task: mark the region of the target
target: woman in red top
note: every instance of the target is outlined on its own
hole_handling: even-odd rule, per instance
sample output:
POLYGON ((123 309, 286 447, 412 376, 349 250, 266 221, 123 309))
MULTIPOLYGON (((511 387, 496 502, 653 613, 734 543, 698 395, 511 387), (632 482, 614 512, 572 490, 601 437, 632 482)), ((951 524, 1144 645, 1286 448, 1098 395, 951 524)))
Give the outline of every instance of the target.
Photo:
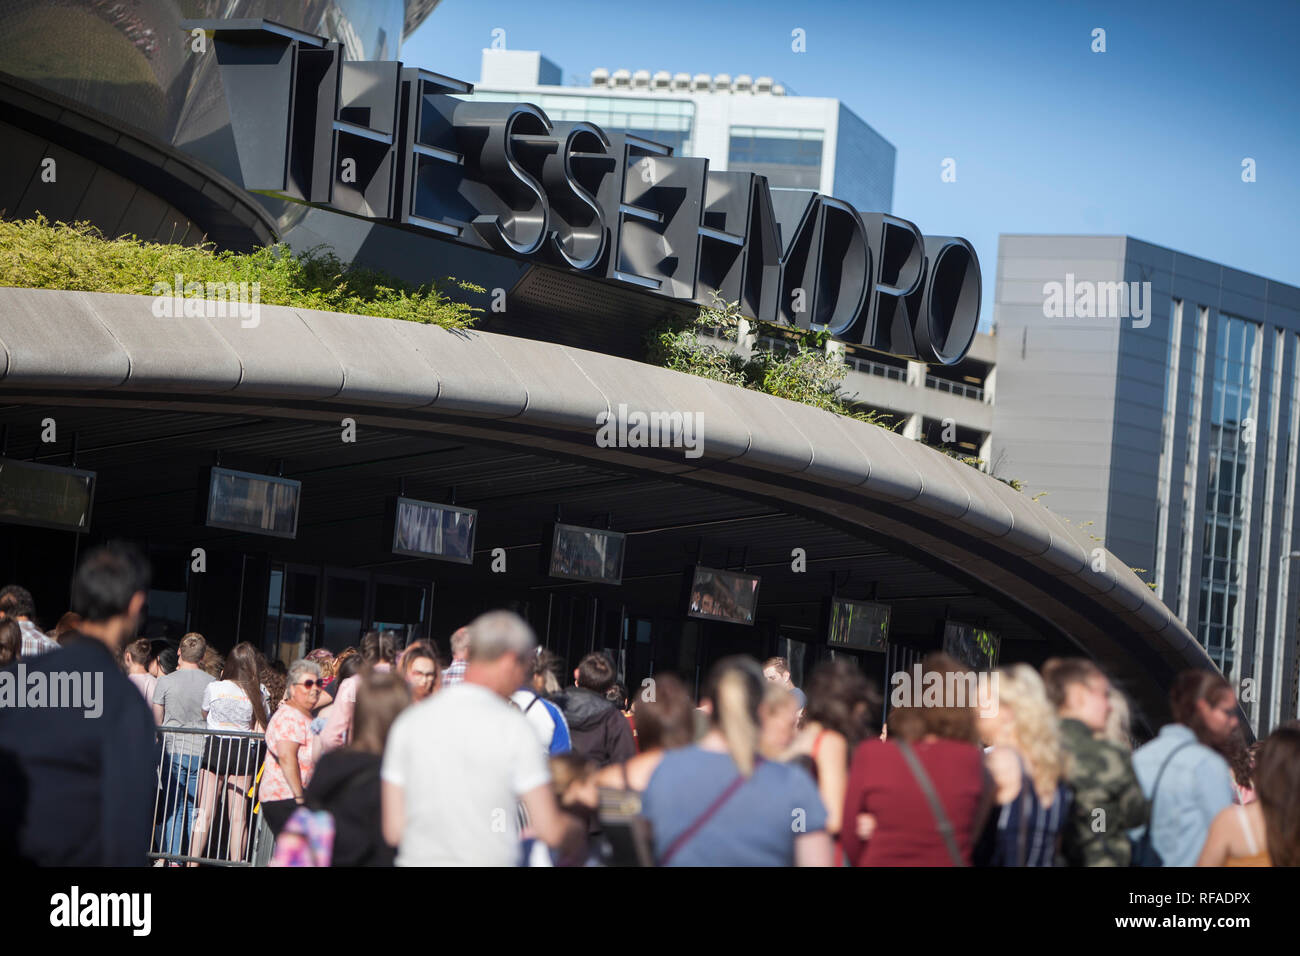
POLYGON ((991 807, 993 791, 977 741, 977 729, 974 706, 955 706, 976 703, 974 678, 959 662, 944 654, 930 654, 922 661, 923 687, 938 679, 943 682, 942 706, 894 707, 890 711, 888 741, 868 739, 857 747, 852 760, 845 799, 841 842, 848 859, 856 866, 952 866, 954 861, 926 793, 905 757, 899 741, 911 748, 941 805, 963 865, 970 866, 973 847, 991 807), (957 679, 963 683, 964 699, 948 699, 957 679))

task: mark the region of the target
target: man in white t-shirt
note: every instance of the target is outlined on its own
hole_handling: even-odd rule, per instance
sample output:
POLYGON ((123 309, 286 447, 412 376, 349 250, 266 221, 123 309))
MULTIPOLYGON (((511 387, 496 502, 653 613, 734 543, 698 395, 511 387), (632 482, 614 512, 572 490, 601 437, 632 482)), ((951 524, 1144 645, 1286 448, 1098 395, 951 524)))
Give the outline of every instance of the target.
POLYGON ((523 802, 536 837, 553 848, 572 849, 583 839, 578 821, 560 812, 551 788, 549 769, 533 728, 508 698, 523 684, 526 665, 535 650, 535 637, 526 622, 509 611, 485 613, 469 625, 470 644, 464 682, 445 689, 399 716, 390 731, 382 763, 383 835, 398 851, 396 863, 403 866, 456 865, 510 866, 520 861, 517 803, 523 802))

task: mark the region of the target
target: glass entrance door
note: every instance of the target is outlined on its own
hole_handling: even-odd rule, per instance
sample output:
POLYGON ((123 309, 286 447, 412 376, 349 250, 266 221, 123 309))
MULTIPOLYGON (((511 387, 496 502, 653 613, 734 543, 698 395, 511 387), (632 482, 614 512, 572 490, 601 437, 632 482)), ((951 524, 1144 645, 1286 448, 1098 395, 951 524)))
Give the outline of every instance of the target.
POLYGON ((286 665, 305 655, 313 648, 319 595, 320 574, 316 568, 293 565, 273 565, 270 576, 266 622, 265 653, 272 659, 282 660, 286 665))
POLYGON ((375 575, 371 585, 370 617, 372 629, 395 634, 399 646, 406 646, 418 639, 429 637, 428 627, 431 585, 406 579, 375 575))
POLYGON ((336 654, 349 646, 356 646, 367 629, 369 574, 331 569, 326 570, 322 612, 323 629, 319 645, 336 654))
POLYGON ((336 654, 349 646, 356 646, 365 632, 372 629, 393 634, 399 648, 428 635, 433 586, 431 581, 345 569, 273 564, 270 571, 264 645, 268 657, 282 660, 287 664, 322 646, 336 654))

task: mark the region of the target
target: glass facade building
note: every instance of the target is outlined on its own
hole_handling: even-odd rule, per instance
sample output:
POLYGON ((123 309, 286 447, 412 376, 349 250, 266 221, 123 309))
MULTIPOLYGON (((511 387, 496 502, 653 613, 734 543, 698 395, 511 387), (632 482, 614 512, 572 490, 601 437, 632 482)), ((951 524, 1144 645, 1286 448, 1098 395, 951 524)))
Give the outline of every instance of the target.
POLYGON ((1243 603, 1239 600, 1246 576, 1244 543, 1248 540, 1251 511, 1251 480, 1253 476, 1258 391, 1259 325, 1228 315, 1219 315, 1210 412, 1210 438, 1205 476, 1205 516, 1203 526, 1198 637, 1224 674, 1233 674, 1241 633, 1243 603))
POLYGON ((837 99, 791 95, 765 78, 695 76, 640 73, 593 74, 593 86, 562 86, 560 68, 536 51, 483 50, 482 76, 466 100, 532 102, 555 121, 589 121, 612 133, 627 132, 672 147, 676 155, 708 158, 712 170, 748 171, 765 175, 771 187, 809 189, 847 201, 863 212, 891 212, 896 151, 889 142, 837 99))
MULTIPOLYGON (((554 121, 584 121, 593 123, 610 132, 624 132, 670 146, 680 155, 694 155, 691 151, 695 106, 689 101, 652 98, 634 98, 585 95, 580 93, 546 93, 528 98, 554 121)), ((519 102, 519 95, 494 91, 476 91, 463 98, 493 102, 519 102)))
POLYGON ((1041 502, 1123 560, 1188 628, 1237 691, 1244 710, 1258 734, 1300 715, 1300 650, 1297 646, 1297 537, 1297 449, 1300 444, 1300 289, 1123 236, 1002 236, 995 315, 998 381, 992 444, 995 474, 1018 479, 1030 496, 1048 492, 1041 502), (1130 303, 1143 303, 1142 311, 1057 318, 1044 306, 1046 290, 1054 283, 1073 289, 1123 286, 1130 303))
POLYGON ((767 177, 772 187, 817 189, 820 183, 824 133, 820 130, 808 130, 733 126, 730 132, 728 168, 732 170, 756 172, 767 177))

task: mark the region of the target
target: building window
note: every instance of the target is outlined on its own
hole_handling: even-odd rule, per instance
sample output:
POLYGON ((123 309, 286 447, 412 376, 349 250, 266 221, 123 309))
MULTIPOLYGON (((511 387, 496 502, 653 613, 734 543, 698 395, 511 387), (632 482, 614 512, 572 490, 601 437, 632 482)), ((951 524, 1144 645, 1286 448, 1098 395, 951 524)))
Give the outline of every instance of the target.
MULTIPOLYGON (((1290 586, 1297 569, 1293 566, 1298 559, 1288 557, 1296 547, 1293 528, 1293 510, 1296 497, 1296 478, 1300 455, 1300 334, 1287 337, 1292 341, 1290 374, 1287 378, 1289 393, 1286 403, 1289 413, 1285 432, 1286 444, 1283 484, 1285 488, 1282 511, 1282 532, 1277 550, 1280 556, 1274 627, 1274 637, 1270 695, 1269 728, 1296 716, 1296 706, 1289 696, 1294 684, 1288 679, 1285 695, 1283 680, 1287 665, 1294 653, 1288 654, 1288 636, 1293 633, 1289 625, 1290 586)), ((1279 360, 1278 369, 1285 368, 1279 360)))
POLYGON ((823 142, 823 131, 754 127, 732 127, 730 133, 728 170, 759 173, 766 176, 773 187, 818 189, 820 185, 823 142))
POLYGON ((1217 345, 1211 394, 1200 593, 1199 639, 1225 676, 1233 675, 1242 636, 1252 487, 1258 418, 1259 367, 1262 338, 1258 324, 1223 314, 1218 325, 1217 345))
MULTIPOLYGON (((676 156, 690 156, 692 147, 691 138, 695 106, 689 101, 611 96, 591 96, 583 94, 548 94, 532 97, 553 122, 591 122, 610 134, 627 133, 671 147, 676 156)), ((514 102, 527 93, 481 90, 460 96, 461 99, 492 102, 514 102)))
POLYGON ((1166 361, 1166 382, 1158 478, 1156 543, 1154 567, 1157 597, 1164 599, 1168 537, 1170 522, 1169 505, 1173 468, 1173 452, 1177 404, 1177 398, 1183 315, 1183 301, 1173 299, 1170 310, 1170 332, 1166 361))
MULTIPOLYGON (((1272 565, 1271 559, 1276 549, 1273 525, 1276 484, 1278 480, 1278 442, 1285 359, 1286 332, 1275 328, 1272 355, 1272 373, 1269 380, 1267 434, 1261 427, 1259 439, 1264 445, 1265 466, 1264 497, 1262 510, 1256 602, 1255 637, 1251 670, 1241 676, 1253 678, 1257 685, 1262 685, 1265 669, 1265 655, 1272 647, 1274 642, 1267 640, 1267 627, 1272 565)), ((1252 725, 1257 734, 1261 731, 1262 693, 1256 693, 1249 709, 1252 725)), ((1285 480, 1286 464, 1283 460, 1281 479, 1285 480)))
POLYGON ((1178 617, 1182 620, 1190 623, 1190 593, 1192 586, 1193 531, 1197 505, 1195 489, 1198 478, 1203 385, 1205 373, 1205 355, 1209 324, 1208 308, 1201 306, 1198 310, 1198 318, 1193 346, 1192 371, 1189 393, 1187 435, 1184 473, 1183 515, 1181 525, 1179 553, 1181 557, 1177 596, 1178 617))

